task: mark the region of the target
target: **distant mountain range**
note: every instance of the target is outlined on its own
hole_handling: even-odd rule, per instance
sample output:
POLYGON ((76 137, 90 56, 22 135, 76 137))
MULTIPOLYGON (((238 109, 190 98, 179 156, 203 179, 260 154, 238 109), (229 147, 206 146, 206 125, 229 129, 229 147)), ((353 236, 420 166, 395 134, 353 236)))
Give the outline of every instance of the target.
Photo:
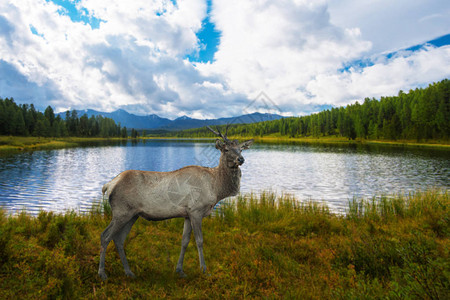
MULTIPOLYGON (((196 119, 185 116, 172 120, 160 117, 156 114, 152 114, 144 116, 140 116, 129 113, 121 109, 109 113, 88 109, 86 110, 77 110, 78 118, 85 114, 90 118, 92 116, 97 116, 99 115, 113 119, 116 123, 120 123, 122 127, 153 130, 180 130, 203 127, 203 126, 210 125, 240 124, 244 123, 246 124, 258 122, 274 120, 282 118, 284 117, 278 114, 258 113, 247 114, 235 117, 214 119, 196 119)), ((65 120, 66 112, 62 112, 58 114, 65 120)))

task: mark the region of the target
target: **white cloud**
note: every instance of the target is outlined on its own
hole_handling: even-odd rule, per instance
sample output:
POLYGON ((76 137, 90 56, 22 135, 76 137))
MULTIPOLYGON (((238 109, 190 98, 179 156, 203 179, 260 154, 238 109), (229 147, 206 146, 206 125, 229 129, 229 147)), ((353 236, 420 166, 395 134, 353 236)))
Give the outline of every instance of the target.
MULTIPOLYGON (((320 74, 334 73, 339 69, 344 61, 358 57, 370 48, 370 42, 361 40, 359 30, 338 28, 330 23, 327 8, 323 1, 301 1, 297 3, 290 1, 271 1, 247 2, 226 0, 214 2, 212 19, 222 34, 218 51, 215 55, 215 62, 206 64, 198 64, 198 69, 207 76, 220 74, 224 79, 228 87, 235 92, 242 93, 252 100, 259 92, 264 91, 282 106, 293 102, 297 105, 306 104, 312 101, 304 91, 306 84, 320 74)), ((314 101, 320 102, 321 98, 314 101)))
POLYGON ((152 1, 144 0, 123 1, 117 0, 106 3, 102 0, 84 0, 79 4, 84 7, 95 17, 107 21, 100 24, 100 31, 105 35, 133 36, 136 40, 136 44, 146 45, 152 48, 170 55, 180 55, 197 47, 197 40, 195 34, 201 27, 201 22, 206 16, 206 3, 200 0, 188 1, 178 1, 176 7, 172 1, 162 0, 156 0, 152 1))
POLYGON ((401 12, 402 5, 394 4, 389 8, 384 0, 375 0, 366 5, 356 1, 312 0, 267 0, 253 1, 231 0, 213 0, 211 20, 221 35, 214 63, 192 63, 183 57, 201 46, 195 35, 201 28, 207 9, 205 0, 181 0, 174 2, 167 0, 144 0, 124 1, 82 0, 75 5, 87 10, 88 15, 102 20, 97 30, 82 22, 73 22, 67 14, 61 14, 62 8, 50 1, 38 0, 0 1, 0 97, 13 97, 24 103, 32 102, 41 109, 50 104, 57 110, 69 107, 81 109, 88 108, 109 111, 123 107, 133 113, 149 114, 154 113, 171 118, 183 115, 212 118, 238 115, 262 90, 279 106, 282 112, 303 113, 322 104, 344 104, 366 97, 389 95, 450 76, 449 47, 431 48, 418 52, 404 53, 388 60, 380 52, 399 48, 404 42, 408 48, 415 39, 435 38, 429 33, 438 27, 445 33, 450 32, 448 5, 439 0, 407 4, 401 12), (375 64, 369 67, 341 72, 342 67, 352 61, 370 57, 375 64), (403 29, 418 23, 424 28, 413 27, 410 34, 403 29))
MULTIPOLYGON (((92 29, 90 25, 71 21, 70 17, 59 13, 61 8, 51 2, 41 1, 25 0, 18 2, 4 2, 0 3, 1 19, 8 27, 8 32, 0 33, 0 56, 3 61, 38 87, 49 85, 55 89, 53 94, 54 98, 46 99, 37 98, 31 100, 46 102, 57 107, 90 108, 110 110, 123 106, 138 108, 141 113, 163 113, 160 101, 179 101, 187 98, 177 92, 189 93, 187 86, 180 89, 179 85, 190 84, 196 80, 203 81, 190 64, 186 65, 181 56, 198 46, 195 32, 200 29, 202 20, 206 14, 206 4, 202 1, 178 1, 175 7, 171 1, 138 1, 126 2, 118 0, 106 3, 102 1, 87 0, 77 4, 86 8, 92 15, 105 21, 101 23, 99 29, 92 29), (166 90, 162 90, 152 78, 165 75, 170 81, 166 90), (32 34, 31 27, 35 29, 39 35, 32 34)), ((4 93, 15 90, 10 83, 2 85, 1 96, 11 96, 4 93)))
POLYGON ((367 97, 373 97, 378 98, 389 95, 396 95, 399 90, 407 91, 423 85, 425 77, 427 82, 436 82, 441 80, 450 76, 450 46, 445 46, 439 48, 429 47, 417 52, 405 52, 390 59, 360 70, 351 69, 347 72, 325 75, 318 75, 315 80, 308 82, 307 90, 318 98, 330 99, 334 99, 334 103, 338 105, 345 105, 356 100, 360 101, 367 97))
POLYGON ((450 33, 450 1, 446 0, 417 0, 413 1, 405 0, 375 0, 365 1, 343 0, 328 0, 328 6, 331 17, 331 22, 338 26, 348 28, 356 27, 360 29, 364 39, 372 41, 373 45, 371 50, 371 54, 383 52, 389 52, 400 49, 423 43, 446 34, 450 33))

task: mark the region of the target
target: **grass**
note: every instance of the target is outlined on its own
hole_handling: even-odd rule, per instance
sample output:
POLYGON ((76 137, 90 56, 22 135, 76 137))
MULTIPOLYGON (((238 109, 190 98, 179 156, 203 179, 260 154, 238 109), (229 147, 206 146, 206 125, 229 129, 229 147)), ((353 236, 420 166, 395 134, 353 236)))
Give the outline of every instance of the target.
POLYGON ((384 140, 366 140, 365 143, 370 144, 379 144, 397 146, 423 147, 428 147, 444 149, 450 149, 450 145, 448 140, 446 141, 442 140, 432 140, 425 142, 420 142, 409 140, 398 140, 394 141, 384 140))
POLYGON ((35 137, 9 136, 0 136, 0 153, 13 153, 23 151, 45 150, 67 148, 78 147, 84 143, 89 142, 101 141, 122 140, 119 138, 88 138, 76 137, 54 138, 35 137))
MULTIPOLYGON (((5 153, 16 153, 22 151, 44 150, 77 147, 87 142, 118 141, 124 139, 118 138, 87 138, 77 137, 55 138, 31 137, 9 136, 0 136, 0 154, 5 153)), ((317 144, 378 144, 396 146, 419 147, 436 148, 450 150, 450 144, 446 141, 431 141, 420 143, 405 140, 393 141, 383 140, 379 141, 375 140, 349 140, 348 138, 331 136, 316 138, 312 137, 290 138, 286 136, 270 135, 271 136, 254 137, 255 141, 259 143, 270 143, 279 144, 294 143, 317 144)), ((188 138, 166 137, 146 137, 138 139, 144 140, 161 139, 175 140, 184 139, 200 140, 209 141, 214 140, 214 138, 188 138)), ((228 138, 243 140, 249 139, 252 137, 231 136, 228 138)))
POLYGON ((28 137, 4 136, 0 136, 0 152, 9 152, 27 150, 52 149, 77 146, 79 144, 69 141, 65 141, 48 138, 28 137))
MULTIPOLYGON (((260 143, 283 144, 329 144, 333 145, 354 144, 369 144, 395 146, 417 147, 434 148, 450 150, 450 145, 448 140, 431 140, 420 142, 409 140, 379 140, 359 139, 352 140, 345 137, 331 136, 314 137, 310 136, 306 137, 290 137, 277 134, 270 134, 272 135, 250 137, 248 136, 229 136, 229 139, 247 140, 253 138, 256 142, 260 143)), ((166 139, 179 139, 175 137, 166 137, 166 139)), ((163 136, 158 138, 164 138, 163 136)), ((196 137, 191 139, 197 139, 196 137)), ((207 138, 202 138, 206 140, 207 138)))
MULTIPOLYGON (((431 140, 424 142, 420 142, 409 140, 380 140, 358 139, 352 140, 345 137, 330 136, 316 137, 308 136, 310 137, 294 137, 282 136, 278 134, 269 135, 260 137, 254 137, 256 142, 265 143, 294 143, 317 144, 376 144, 396 146, 421 147, 446 149, 450 149, 450 145, 448 140, 431 140)), ((232 136, 229 138, 242 140, 249 139, 250 137, 232 136)))
POLYGON ((129 235, 125 245, 131 269, 138 276, 134 279, 125 278, 120 260, 112 243, 108 248, 106 259, 106 270, 110 278, 104 283, 97 276, 99 257, 99 236, 111 219, 108 203, 99 203, 89 214, 41 212, 36 218, 23 213, 9 217, 4 210, 0 212, 0 298, 115 298, 291 298, 314 299, 415 299, 445 299, 450 288, 449 196, 446 191, 427 191, 406 196, 385 197, 380 200, 351 200, 347 215, 337 215, 330 212, 326 206, 312 202, 299 202, 288 196, 278 197, 270 193, 243 195, 226 202, 213 216, 204 219, 203 224, 205 258, 211 277, 200 273, 195 243, 192 238, 186 254, 184 268, 188 278, 178 278, 174 271, 180 248, 183 220, 175 219, 158 222, 149 222, 139 219, 129 235))

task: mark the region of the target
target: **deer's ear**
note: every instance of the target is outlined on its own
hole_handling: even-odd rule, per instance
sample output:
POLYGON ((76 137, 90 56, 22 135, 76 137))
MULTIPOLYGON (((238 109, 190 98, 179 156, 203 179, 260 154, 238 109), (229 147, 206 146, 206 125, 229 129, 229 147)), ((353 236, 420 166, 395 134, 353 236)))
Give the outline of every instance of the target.
POLYGON ((248 149, 249 149, 252 144, 253 144, 254 140, 252 139, 250 140, 248 140, 240 144, 239 145, 241 150, 248 149))
POLYGON ((217 139, 215 143, 216 150, 217 149, 218 149, 222 151, 225 147, 225 143, 222 141, 218 139, 217 139))

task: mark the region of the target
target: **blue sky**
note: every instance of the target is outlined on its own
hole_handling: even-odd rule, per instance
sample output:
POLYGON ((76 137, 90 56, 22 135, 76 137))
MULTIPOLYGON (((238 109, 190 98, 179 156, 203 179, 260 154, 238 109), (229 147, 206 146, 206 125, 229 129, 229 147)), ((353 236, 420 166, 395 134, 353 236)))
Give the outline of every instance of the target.
MULTIPOLYGON (((213 61, 215 52, 217 51, 220 37, 220 32, 215 27, 214 23, 210 21, 210 17, 212 6, 212 0, 206 1, 207 5, 206 17, 202 21, 202 26, 200 30, 195 33, 199 43, 199 48, 190 53, 185 55, 185 57, 194 62, 200 62, 204 63, 213 61)), ((53 2, 62 8, 58 10, 60 15, 66 15, 74 22, 81 22, 90 25, 92 29, 98 29, 102 20, 90 15, 88 10, 82 7, 78 8, 77 5, 82 5, 81 0, 46 0, 53 2)), ((30 28, 33 34, 42 36, 32 25, 30 28)), ((157 11, 156 15, 163 15, 166 11, 157 11)), ((176 6, 176 0, 171 2, 176 6)))
POLYGON ((365 58, 347 62, 343 66, 339 71, 344 72, 350 72, 351 69, 358 70, 362 70, 365 68, 373 66, 376 64, 378 58, 382 57, 385 60, 392 60, 396 58, 400 55, 408 55, 411 53, 421 51, 426 51, 427 47, 441 47, 450 45, 450 34, 447 34, 421 44, 416 45, 403 49, 398 50, 393 52, 384 53, 377 55, 374 57, 365 57, 365 58))
POLYGON ((196 62, 208 63, 206 62, 213 62, 215 53, 218 49, 218 47, 220 40, 220 32, 216 29, 215 25, 211 20, 212 0, 206 1, 207 5, 207 15, 202 22, 202 26, 200 30, 196 34, 200 45, 200 50, 193 52, 185 56, 191 61, 196 62))
POLYGON ((140 115, 153 114, 174 118, 184 115, 199 118, 227 117, 253 111, 265 112, 262 106, 247 107, 263 92, 275 106, 267 111, 291 115, 300 115, 313 112, 322 107, 345 105, 364 98, 391 95, 450 77, 450 2, 439 0, 396 1, 374 0, 367 2, 348 0, 271 0, 261 1, 223 0, 195 0, 183 1, 157 0, 111 1, 93 0, 9 0, 0 2, 0 97, 14 97, 18 103, 34 103, 41 111, 49 104, 58 111, 89 108, 98 110, 111 111, 121 108, 140 115))
POLYGON ((98 29, 100 24, 101 20, 89 14, 89 11, 85 8, 82 7, 82 0, 47 0, 48 3, 50 1, 59 6, 58 13, 61 15, 66 15, 70 18, 72 22, 81 22, 85 24, 89 24, 92 29, 98 29), (81 7, 76 7, 80 5, 81 7))

